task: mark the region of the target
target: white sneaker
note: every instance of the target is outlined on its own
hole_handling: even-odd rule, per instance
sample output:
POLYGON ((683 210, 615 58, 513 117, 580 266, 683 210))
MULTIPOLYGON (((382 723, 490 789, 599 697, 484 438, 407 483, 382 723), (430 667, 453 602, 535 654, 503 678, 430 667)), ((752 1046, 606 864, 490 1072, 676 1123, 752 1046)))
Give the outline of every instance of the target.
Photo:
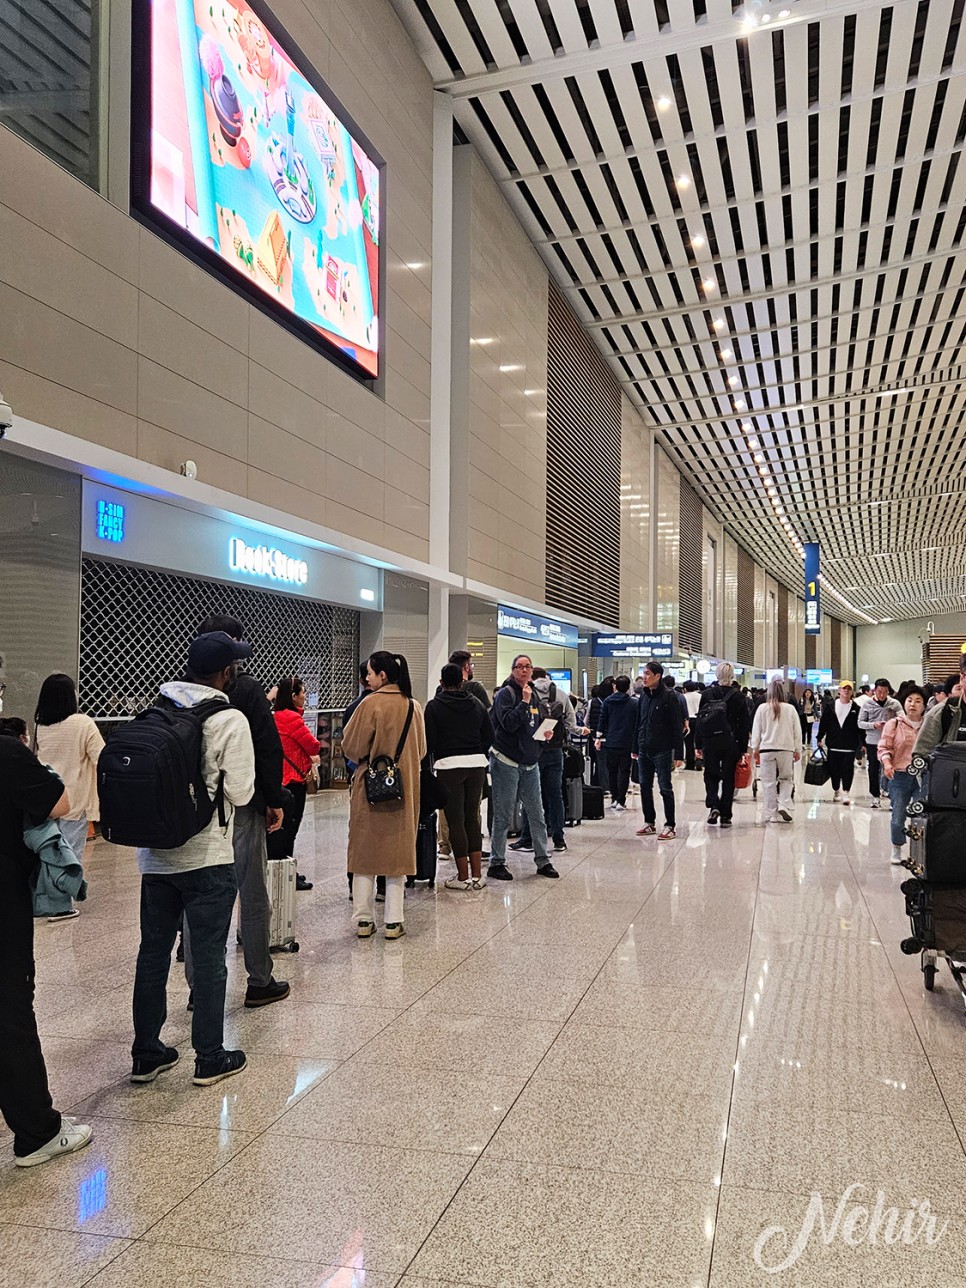
POLYGON ((903 865, 904 861, 903 854, 903 847, 894 845, 892 846, 891 863, 894 865, 903 865))
POLYGON ((487 885, 486 877, 481 876, 477 878, 471 878, 470 884, 472 890, 477 891, 485 889, 487 885))
POLYGON ((880 797, 874 797, 871 801, 871 807, 874 809, 880 809, 880 797))
POLYGON ((612 807, 615 813, 626 812, 626 806, 620 803, 615 803, 612 807))
POLYGON ((851 806, 851 800, 849 794, 844 794, 842 800, 842 804, 845 806, 851 806))
POLYGON ((840 799, 840 791, 836 790, 833 793, 833 802, 838 802, 840 799))
POLYGON ((779 821, 777 814, 769 814, 764 816, 763 821, 766 824, 771 823, 775 823, 779 821))
POLYGON ((462 880, 457 877, 450 877, 444 883, 444 888, 454 890, 466 891, 472 888, 471 880, 462 880))
POLYGON ((92 1129, 89 1125, 77 1124, 73 1117, 62 1116, 61 1128, 58 1134, 42 1147, 28 1155, 14 1158, 16 1166, 25 1168, 43 1164, 60 1155, 76 1152, 90 1143, 93 1133, 92 1129))

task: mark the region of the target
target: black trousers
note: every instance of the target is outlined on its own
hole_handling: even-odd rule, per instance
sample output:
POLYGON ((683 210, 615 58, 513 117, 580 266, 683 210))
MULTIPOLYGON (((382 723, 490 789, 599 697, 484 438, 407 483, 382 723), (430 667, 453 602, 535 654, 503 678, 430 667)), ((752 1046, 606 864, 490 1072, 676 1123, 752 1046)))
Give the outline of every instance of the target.
POLYGON ((694 771, 696 766, 695 730, 689 729, 684 738, 685 758, 685 769, 694 771))
POLYGON ((607 775, 610 785, 613 802, 625 805, 630 779, 631 750, 616 750, 606 749, 607 775))
POLYGON ((486 767, 465 767, 439 770, 438 777, 447 789, 448 797, 444 812, 448 826, 453 857, 465 858, 482 850, 482 838, 480 822, 480 811, 483 788, 486 776, 486 767))
POLYGON ((30 1154, 52 1139, 61 1129, 61 1115, 53 1109, 34 1010, 35 970, 33 956, 33 909, 27 867, 6 856, 0 868, 0 1112, 14 1136, 14 1153, 19 1156, 30 1154))
POLYGON ((855 752, 834 750, 829 749, 827 753, 831 784, 834 791, 844 790, 847 794, 850 790, 853 782, 855 766, 855 752))
POLYGON ((868 774, 870 794, 875 801, 879 798, 881 789, 880 764, 877 745, 867 744, 868 768, 868 774))
POLYGON ((719 809, 721 820, 731 821, 735 786, 735 769, 740 757, 734 740, 713 739, 705 742, 703 749, 704 777, 707 809, 719 809))
POLYGON ((304 782, 291 782, 285 785, 287 791, 291 793, 292 801, 285 807, 282 827, 267 837, 268 858, 273 860, 294 857, 294 847, 304 814, 306 799, 306 790, 304 782))

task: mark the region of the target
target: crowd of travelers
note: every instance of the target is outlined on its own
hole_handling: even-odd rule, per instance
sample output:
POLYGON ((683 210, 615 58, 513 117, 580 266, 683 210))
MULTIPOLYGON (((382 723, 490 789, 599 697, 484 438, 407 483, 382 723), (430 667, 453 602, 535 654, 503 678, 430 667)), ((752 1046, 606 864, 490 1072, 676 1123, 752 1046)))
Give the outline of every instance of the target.
MULTIPOLYGON (((668 841, 677 836, 673 773, 702 771, 708 826, 732 828, 735 793, 751 761, 760 772, 766 824, 793 821, 795 764, 804 757, 825 763, 835 802, 849 807, 856 766, 865 760, 872 808, 887 794, 892 806, 892 861, 902 862, 905 810, 921 789, 910 769, 912 756, 966 737, 957 675, 936 689, 906 681, 896 693, 885 678, 859 691, 843 679, 836 692, 791 694, 777 677, 764 689, 740 688, 730 663, 718 664, 713 683, 678 685, 657 660, 648 662, 639 676, 605 676, 583 704, 522 653, 493 697, 475 680, 469 651, 453 652, 425 709, 415 700, 406 657, 379 649, 359 667, 359 694, 345 711, 341 743, 350 775, 347 865, 356 935, 369 939, 376 931, 376 903, 385 903, 384 938, 405 935, 404 890, 415 874, 418 838, 429 817, 439 816, 439 857, 456 862, 448 891, 484 891, 489 881, 511 882, 510 854, 531 853, 537 877, 559 879, 552 856, 565 852, 566 757, 578 742, 589 752, 591 778, 609 795, 612 814, 623 814, 636 783, 643 817, 636 836, 668 841), (654 783, 664 811, 659 832, 654 783), (490 849, 484 850, 484 800, 490 849)), ((181 934, 195 1057, 193 1083, 209 1086, 246 1068, 245 1052, 225 1048, 226 947, 236 898, 247 983, 244 1006, 262 1007, 288 998, 291 984, 273 978, 268 859, 292 859, 323 745, 305 724, 306 683, 295 673, 280 677, 269 692, 242 666, 253 654, 239 620, 214 615, 199 625, 181 676, 162 685, 151 715, 156 729, 195 728, 197 767, 184 795, 194 813, 180 833, 164 792, 148 790, 146 814, 159 815, 151 836, 136 818, 117 828, 121 843, 135 845, 140 876, 140 940, 133 993, 132 1083, 147 1085, 180 1062, 179 1052, 162 1041, 172 952, 181 934)), ((53 1109, 34 1013, 33 924, 37 917, 56 923, 75 919, 85 898, 84 847, 112 783, 112 743, 80 709, 73 679, 54 673, 42 683, 31 732, 20 717, 0 718, 0 990, 0 1110, 14 1135, 15 1163, 27 1168, 86 1146, 93 1130, 53 1109)), ((116 816, 136 810, 138 782, 129 793, 113 797, 116 816)), ((297 889, 312 890, 312 883, 298 873, 297 889)))

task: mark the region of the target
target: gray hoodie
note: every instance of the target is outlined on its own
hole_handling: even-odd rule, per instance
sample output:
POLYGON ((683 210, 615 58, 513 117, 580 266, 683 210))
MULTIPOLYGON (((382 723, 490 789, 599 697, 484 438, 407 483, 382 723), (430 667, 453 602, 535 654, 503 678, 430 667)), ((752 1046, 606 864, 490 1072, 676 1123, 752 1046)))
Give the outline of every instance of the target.
POLYGON ((859 728, 864 732, 867 745, 872 746, 877 746, 880 740, 882 730, 873 726, 880 721, 884 724, 902 713, 902 708, 899 702, 891 697, 887 697, 883 703, 879 703, 873 693, 868 696, 861 707, 858 719, 859 728))
POLYGON ((212 699, 223 700, 226 711, 213 714, 204 724, 202 743, 203 772, 209 794, 214 797, 220 774, 224 775, 223 783, 227 826, 222 828, 216 811, 209 825, 178 849, 168 850, 137 849, 137 862, 142 874, 170 875, 206 867, 234 863, 232 843, 234 807, 249 804, 255 790, 255 765, 253 743, 248 721, 240 710, 230 706, 227 695, 205 685, 182 681, 162 685, 160 693, 181 707, 193 707, 212 699))
POLYGON ((541 677, 532 681, 533 688, 549 711, 551 704, 550 693, 552 685, 555 689, 555 703, 562 706, 562 717, 566 731, 569 734, 575 731, 577 727, 575 708, 564 691, 556 687, 549 677, 541 677))

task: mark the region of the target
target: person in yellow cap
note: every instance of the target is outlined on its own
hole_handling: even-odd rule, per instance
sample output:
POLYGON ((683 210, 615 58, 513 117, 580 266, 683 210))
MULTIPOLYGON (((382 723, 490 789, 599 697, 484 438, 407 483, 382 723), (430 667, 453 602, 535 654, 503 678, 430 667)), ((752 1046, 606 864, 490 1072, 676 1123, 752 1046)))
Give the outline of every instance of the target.
POLYGON ((820 724, 818 738, 819 744, 827 754, 833 793, 833 801, 851 806, 850 792, 854 775, 856 753, 863 744, 864 736, 858 725, 859 707, 853 700, 854 686, 849 679, 840 682, 837 700, 825 708, 820 724))

